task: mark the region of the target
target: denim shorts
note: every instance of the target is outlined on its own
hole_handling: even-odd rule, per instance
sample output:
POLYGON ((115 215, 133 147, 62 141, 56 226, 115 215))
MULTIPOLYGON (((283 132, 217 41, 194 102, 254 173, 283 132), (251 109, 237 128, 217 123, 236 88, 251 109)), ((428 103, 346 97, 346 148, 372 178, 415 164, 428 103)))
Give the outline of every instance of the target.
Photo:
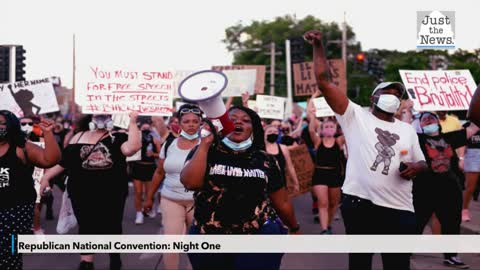
POLYGON ((465 153, 464 168, 464 172, 480 172, 480 149, 476 149, 468 148, 467 149, 465 153))

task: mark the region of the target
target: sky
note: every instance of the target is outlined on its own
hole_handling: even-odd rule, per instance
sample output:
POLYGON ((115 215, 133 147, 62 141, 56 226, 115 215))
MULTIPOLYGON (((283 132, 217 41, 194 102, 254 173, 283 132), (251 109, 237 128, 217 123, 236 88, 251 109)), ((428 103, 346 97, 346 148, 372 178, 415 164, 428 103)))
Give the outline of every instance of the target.
POLYGON ((342 23, 345 12, 347 22, 355 32, 364 49, 376 48, 405 51, 416 49, 416 11, 442 10, 455 11, 456 24, 456 47, 468 50, 480 48, 480 37, 471 21, 477 16, 475 7, 455 1, 432 0, 422 1, 358 1, 350 0, 346 1, 298 0, 294 1, 256 0, 231 1, 227 0, 195 0, 160 1, 86 0, 80 1, 58 0, 27 1, 19 0, 2 0, 2 23, 0 27, 0 44, 22 44, 27 51, 26 70, 27 79, 36 79, 53 76, 60 76, 64 86, 71 87, 73 76, 72 65, 73 37, 75 33, 78 65, 99 64, 129 66, 153 66, 160 69, 193 70, 206 69, 214 65, 230 65, 233 57, 221 41, 224 37, 226 28, 240 22, 247 24, 254 20, 271 20, 278 16, 293 15, 300 19, 308 15, 312 15, 324 21, 342 23))

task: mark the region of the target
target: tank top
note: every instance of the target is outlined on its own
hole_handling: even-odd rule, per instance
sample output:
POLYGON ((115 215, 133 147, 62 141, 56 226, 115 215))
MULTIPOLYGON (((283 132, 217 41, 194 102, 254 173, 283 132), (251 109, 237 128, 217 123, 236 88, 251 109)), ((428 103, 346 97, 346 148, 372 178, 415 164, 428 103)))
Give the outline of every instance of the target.
POLYGON ((342 155, 344 154, 336 142, 332 147, 328 148, 324 146, 323 141, 318 148, 317 150, 316 157, 316 167, 330 167, 335 168, 336 172, 340 172, 342 168, 342 155))
POLYGON ((0 209, 10 208, 11 207, 22 204, 33 203, 36 197, 36 193, 34 189, 34 183, 31 172, 32 172, 32 168, 22 162, 22 160, 17 157, 16 151, 16 147, 9 146, 9 148, 5 154, 0 158, 0 209))
POLYGON ((273 155, 277 161, 281 170, 282 175, 285 177, 286 160, 281 149, 279 144, 278 143, 276 144, 278 149, 278 154, 274 155, 273 155))

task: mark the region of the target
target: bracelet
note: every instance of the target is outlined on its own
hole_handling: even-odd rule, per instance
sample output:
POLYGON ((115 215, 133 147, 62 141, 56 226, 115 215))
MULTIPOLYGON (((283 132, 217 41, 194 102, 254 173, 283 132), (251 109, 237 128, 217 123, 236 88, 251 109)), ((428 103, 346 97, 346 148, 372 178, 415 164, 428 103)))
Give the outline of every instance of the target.
POLYGON ((291 228, 289 228, 289 232, 291 233, 295 233, 299 231, 300 229, 300 225, 298 222, 295 227, 291 228))
POLYGON ((462 157, 458 157, 460 161, 461 160, 465 160, 464 159, 463 155, 462 157))

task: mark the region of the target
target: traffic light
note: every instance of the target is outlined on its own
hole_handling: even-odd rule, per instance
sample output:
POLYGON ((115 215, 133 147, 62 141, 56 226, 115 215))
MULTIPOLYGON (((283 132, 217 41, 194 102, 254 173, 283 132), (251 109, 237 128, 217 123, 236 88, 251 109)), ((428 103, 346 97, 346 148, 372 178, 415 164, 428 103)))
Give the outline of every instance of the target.
POLYGON ((9 57, 9 47, 0 46, 0 83, 10 82, 9 81, 9 62, 10 64, 9 57))
POLYGON ((290 46, 291 62, 292 64, 305 62, 305 40, 301 37, 294 37, 290 38, 290 46))
POLYGON ((23 46, 17 46, 16 49, 16 70, 15 68, 16 73, 15 78, 16 76, 16 81, 24 81, 25 79, 25 69, 24 71, 25 65, 25 52, 26 52, 23 48, 23 46))
POLYGON ((355 65, 358 70, 360 70, 365 71, 366 67, 366 55, 362 52, 360 52, 355 55, 355 65))

